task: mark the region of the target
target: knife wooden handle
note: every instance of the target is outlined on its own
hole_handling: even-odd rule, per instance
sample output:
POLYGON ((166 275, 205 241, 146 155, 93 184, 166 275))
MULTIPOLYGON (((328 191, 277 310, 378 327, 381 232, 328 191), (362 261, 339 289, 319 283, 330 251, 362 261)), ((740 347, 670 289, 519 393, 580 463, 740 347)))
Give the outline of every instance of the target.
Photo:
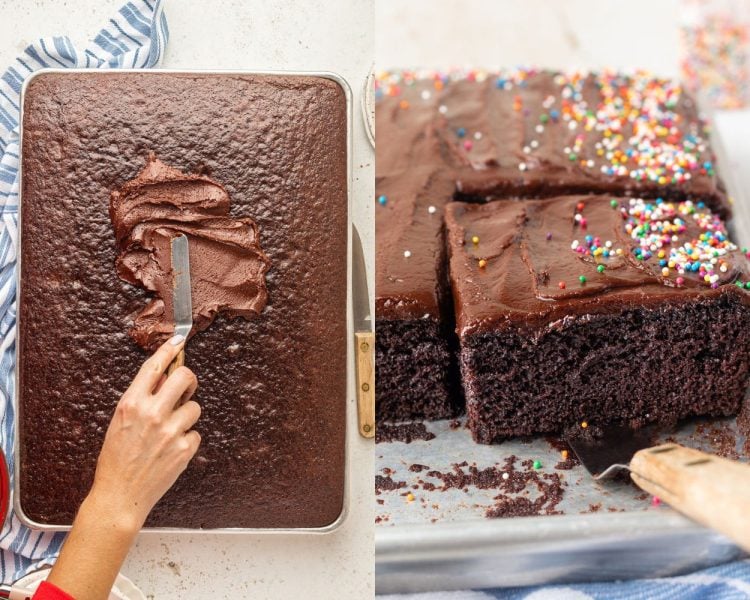
POLYGON ((356 332, 355 336, 356 344, 355 352, 356 360, 356 375, 358 406, 358 418, 360 434, 367 439, 375 436, 375 394, 374 349, 374 332, 356 332))
POLYGON ((678 511, 696 521, 729 537, 746 551, 750 550, 750 465, 726 459, 675 444, 665 444, 637 452, 630 463, 631 477, 639 487, 656 496, 678 511))
POLYGON ((171 375, 175 370, 181 366, 184 366, 185 361, 185 357, 184 346, 183 347, 176 356, 170 364, 167 369, 167 376, 171 375))

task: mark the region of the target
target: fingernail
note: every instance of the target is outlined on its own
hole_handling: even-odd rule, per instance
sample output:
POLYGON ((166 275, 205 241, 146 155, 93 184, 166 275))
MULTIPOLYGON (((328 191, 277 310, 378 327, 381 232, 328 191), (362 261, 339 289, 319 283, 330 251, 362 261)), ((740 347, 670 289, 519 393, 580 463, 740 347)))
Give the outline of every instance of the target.
POLYGON ((175 334, 169 341, 172 345, 176 346, 180 344, 185 340, 184 336, 180 334, 175 334))

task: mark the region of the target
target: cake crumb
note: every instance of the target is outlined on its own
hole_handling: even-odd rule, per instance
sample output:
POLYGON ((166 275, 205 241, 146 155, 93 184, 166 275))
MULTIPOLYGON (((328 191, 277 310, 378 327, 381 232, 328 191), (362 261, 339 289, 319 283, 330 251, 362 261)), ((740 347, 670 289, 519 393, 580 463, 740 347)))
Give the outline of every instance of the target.
POLYGON ((378 495, 385 491, 394 491, 406 487, 407 483, 404 481, 395 481, 389 476, 376 475, 375 480, 375 494, 378 495))
POLYGON ((416 440, 430 441, 436 437, 434 433, 428 431, 424 423, 386 424, 378 424, 376 431, 376 443, 381 443, 400 442, 408 444, 416 440))

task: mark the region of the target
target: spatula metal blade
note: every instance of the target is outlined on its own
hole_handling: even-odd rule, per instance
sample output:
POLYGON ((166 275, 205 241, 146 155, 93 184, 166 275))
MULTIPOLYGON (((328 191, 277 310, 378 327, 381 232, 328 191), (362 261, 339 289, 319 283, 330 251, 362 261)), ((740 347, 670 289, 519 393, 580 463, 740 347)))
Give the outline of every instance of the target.
POLYGON ((187 337, 192 327, 192 306, 189 252, 188 239, 184 234, 172 239, 171 247, 173 276, 173 309, 175 325, 175 334, 180 334, 187 337))
POLYGON ((610 467, 614 465, 628 465, 635 452, 654 445, 654 441, 658 431, 656 427, 652 425, 637 429, 622 425, 611 425, 602 428, 596 435, 587 432, 567 436, 565 440, 586 469, 595 477, 603 473, 610 467))

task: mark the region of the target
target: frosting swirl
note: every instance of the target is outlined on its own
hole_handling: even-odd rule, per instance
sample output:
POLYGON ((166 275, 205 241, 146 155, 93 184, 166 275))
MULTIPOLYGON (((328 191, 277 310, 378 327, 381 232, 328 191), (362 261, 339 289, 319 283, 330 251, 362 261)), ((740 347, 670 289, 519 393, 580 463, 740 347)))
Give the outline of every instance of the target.
POLYGON ((184 233, 189 239, 193 314, 192 335, 208 328, 219 312, 232 317, 250 318, 261 313, 267 302, 265 276, 271 262, 260 247, 256 223, 248 218, 233 218, 229 216, 230 198, 226 188, 204 175, 186 174, 163 163, 152 152, 143 170, 136 177, 111 193, 109 210, 119 252, 116 262, 117 273, 122 280, 154 292, 155 296, 137 315, 129 332, 133 340, 144 349, 152 350, 172 334, 174 327, 172 308, 173 278, 171 260, 171 239, 184 233))

